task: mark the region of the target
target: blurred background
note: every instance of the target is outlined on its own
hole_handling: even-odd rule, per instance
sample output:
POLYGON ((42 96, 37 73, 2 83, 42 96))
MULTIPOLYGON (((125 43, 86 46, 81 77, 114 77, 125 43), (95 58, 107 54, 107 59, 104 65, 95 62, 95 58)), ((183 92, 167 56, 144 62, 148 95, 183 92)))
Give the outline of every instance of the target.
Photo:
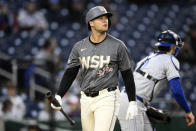
MULTIPOLYGON (((194 114, 196 115, 196 20, 196 0, 30 0, 0 0, 0 131, 49 131, 62 130, 67 131, 74 130, 81 131, 79 96, 80 98, 80 89, 77 81, 80 76, 77 77, 69 91, 63 98, 63 108, 76 122, 76 126, 71 127, 67 121, 60 113, 51 109, 48 101, 45 97, 45 92, 50 91, 55 92, 62 77, 68 57, 73 45, 78 41, 86 37, 89 33, 84 21, 87 10, 98 5, 103 5, 109 12, 113 13, 112 21, 112 25, 109 31, 110 34, 124 41, 127 46, 132 57, 135 63, 152 51, 157 35, 161 32, 168 29, 172 30, 177 33, 183 38, 185 45, 178 57, 181 64, 181 69, 180 73, 182 78, 182 82, 185 94, 194 114)), ((169 110, 174 119, 170 125, 157 125, 158 130, 172 130, 191 131, 196 130, 195 125, 189 129, 185 124, 184 113, 176 103, 172 95, 168 85, 153 102, 154 106, 165 110, 169 110)), ((121 131, 118 122, 115 128, 116 131, 121 131)), ((123 85, 122 78, 119 83, 121 89, 123 85)))

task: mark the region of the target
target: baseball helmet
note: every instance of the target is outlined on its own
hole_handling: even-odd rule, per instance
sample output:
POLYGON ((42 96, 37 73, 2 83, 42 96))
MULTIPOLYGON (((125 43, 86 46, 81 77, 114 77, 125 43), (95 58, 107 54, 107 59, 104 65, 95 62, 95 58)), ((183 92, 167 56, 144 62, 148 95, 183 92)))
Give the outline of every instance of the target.
MULTIPOLYGON (((108 13, 107 10, 102 6, 96 6, 92 8, 87 12, 85 22, 86 20, 86 25, 87 23, 89 30, 90 28, 89 21, 93 20, 101 16, 105 15, 109 16, 107 17, 110 18, 112 15, 109 11, 108 13)), ((110 23, 111 23, 110 20, 109 18, 109 21, 109 28, 111 24, 110 23)))
POLYGON ((174 32, 170 30, 166 30, 159 34, 157 40, 159 42, 155 43, 156 48, 157 47, 160 46, 167 47, 171 47, 175 45, 176 46, 176 50, 175 51, 174 56, 177 56, 178 53, 183 46, 184 45, 184 41, 183 43, 179 35, 174 32))

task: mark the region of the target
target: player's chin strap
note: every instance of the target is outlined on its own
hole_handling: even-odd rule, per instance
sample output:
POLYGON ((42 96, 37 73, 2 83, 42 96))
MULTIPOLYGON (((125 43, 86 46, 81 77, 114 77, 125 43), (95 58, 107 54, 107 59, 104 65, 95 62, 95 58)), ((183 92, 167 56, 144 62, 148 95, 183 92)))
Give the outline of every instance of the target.
POLYGON ((151 102, 153 98, 153 94, 155 86, 159 81, 163 79, 158 80, 160 79, 157 79, 152 76, 148 73, 141 70, 141 68, 147 61, 153 57, 157 56, 158 55, 160 54, 158 53, 154 54, 153 52, 153 54, 149 56, 146 60, 144 60, 141 64, 136 70, 136 72, 137 72, 143 76, 144 77, 154 82, 156 84, 154 86, 151 95, 152 93, 150 100, 151 102))

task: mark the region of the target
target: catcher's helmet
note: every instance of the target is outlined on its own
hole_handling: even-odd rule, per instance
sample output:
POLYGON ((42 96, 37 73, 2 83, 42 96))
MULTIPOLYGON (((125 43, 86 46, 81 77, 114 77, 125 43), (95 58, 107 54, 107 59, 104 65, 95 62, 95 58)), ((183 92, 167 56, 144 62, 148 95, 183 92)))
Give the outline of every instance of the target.
MULTIPOLYGON (((87 23, 89 30, 90 28, 89 21, 94 20, 94 19, 103 15, 107 15, 109 19, 112 15, 109 11, 108 13, 107 10, 102 6, 96 6, 92 8, 87 12, 86 17, 86 25, 87 23)), ((109 28, 110 26, 110 19, 109 21, 109 28)))
POLYGON ((176 50, 175 51, 174 56, 177 56, 178 53, 183 46, 184 45, 184 41, 183 43, 179 35, 174 32, 170 30, 165 30, 167 31, 162 31, 164 32, 160 33, 157 39, 158 42, 154 45, 156 46, 171 47, 175 45, 176 46, 176 50))

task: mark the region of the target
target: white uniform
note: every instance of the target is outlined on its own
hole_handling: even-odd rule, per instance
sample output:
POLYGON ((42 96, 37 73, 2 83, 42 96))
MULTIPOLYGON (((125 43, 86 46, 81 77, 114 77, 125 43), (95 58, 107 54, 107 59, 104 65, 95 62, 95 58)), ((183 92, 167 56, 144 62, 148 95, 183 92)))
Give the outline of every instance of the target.
MULTIPOLYGON (((159 94, 160 91, 165 85, 168 81, 176 77, 180 77, 179 74, 179 63, 177 59, 173 56, 169 54, 165 54, 153 53, 151 55, 141 60, 137 65, 136 70, 141 66, 140 70, 141 70, 146 73, 144 74, 146 75, 142 75, 136 71, 134 73, 134 79, 136 87, 136 95, 143 99, 144 102, 150 102, 152 98, 159 94), (152 76, 155 79, 160 80, 155 84, 154 80, 149 80, 149 79, 145 77, 148 75, 152 76), (145 63, 142 65, 143 61, 145 63)), ((149 120, 146 114, 146 108, 144 104, 145 103, 143 103, 137 99, 138 109, 138 115, 135 120, 131 120, 129 121, 125 120, 126 111, 128 106, 128 101, 126 92, 123 89, 121 92, 121 105, 118 118, 120 122, 122 131, 151 131, 153 130, 149 120)))

